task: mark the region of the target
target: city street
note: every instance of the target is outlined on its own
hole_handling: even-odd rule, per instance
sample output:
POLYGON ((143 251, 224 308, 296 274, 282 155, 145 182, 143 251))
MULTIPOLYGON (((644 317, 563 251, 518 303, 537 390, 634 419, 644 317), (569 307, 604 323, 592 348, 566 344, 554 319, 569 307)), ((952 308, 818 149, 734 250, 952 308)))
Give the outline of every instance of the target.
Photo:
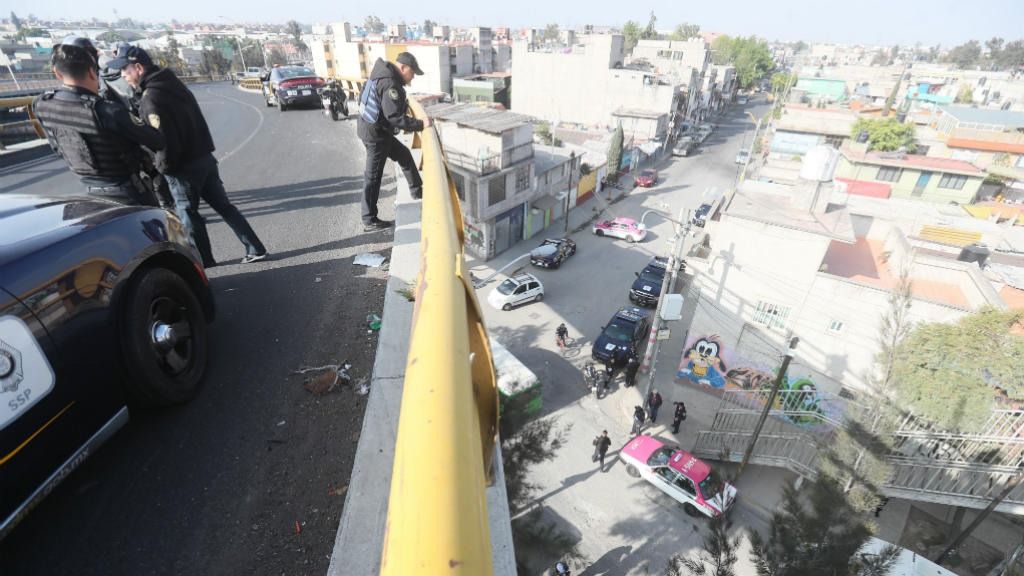
MULTIPOLYGON (((391 233, 363 233, 359 218, 364 149, 355 135, 355 121, 330 122, 320 111, 267 109, 260 94, 245 93, 226 83, 192 86, 210 124, 228 195, 249 220, 272 254, 267 261, 239 266, 244 248, 220 218, 204 206, 219 266, 210 270, 218 315, 210 330, 210 360, 203 389, 192 403, 165 410, 132 412, 132 421, 72 474, 0 546, 0 560, 5 576, 36 574, 325 574, 342 509, 366 400, 353 385, 317 397, 303 387, 308 376, 293 373, 298 369, 350 361, 356 382, 369 376, 376 347, 376 332, 367 333, 366 315, 381 312, 387 271, 352 265, 353 255, 364 252, 390 253, 391 233)), ((51 156, 0 170, 0 189, 5 193, 81 194, 82 188, 61 160, 51 156)), ((381 217, 393 218, 393 184, 385 188, 381 217)))

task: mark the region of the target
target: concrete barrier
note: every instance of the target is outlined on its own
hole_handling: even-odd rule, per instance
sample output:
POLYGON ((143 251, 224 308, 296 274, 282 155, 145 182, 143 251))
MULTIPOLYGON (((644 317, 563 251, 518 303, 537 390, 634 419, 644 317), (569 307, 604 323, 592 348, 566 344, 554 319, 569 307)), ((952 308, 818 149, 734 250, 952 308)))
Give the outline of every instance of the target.
POLYGON ((242 89, 254 91, 262 91, 263 85, 262 81, 258 78, 254 77, 244 77, 239 81, 239 85, 242 89))

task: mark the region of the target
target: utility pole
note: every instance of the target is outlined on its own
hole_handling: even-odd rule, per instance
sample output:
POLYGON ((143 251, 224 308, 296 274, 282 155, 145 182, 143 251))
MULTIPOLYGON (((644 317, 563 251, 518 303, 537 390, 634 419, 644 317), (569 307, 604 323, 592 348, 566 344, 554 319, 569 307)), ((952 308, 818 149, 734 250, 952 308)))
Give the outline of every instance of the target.
POLYGON ((970 535, 995 509, 1024 479, 1024 468, 1018 468, 1018 473, 1007 481, 1002 491, 989 504, 972 522, 969 526, 962 531, 954 540, 938 557, 934 562, 941 566, 955 550, 959 548, 970 535))
POLYGON ((573 150, 570 154, 569 181, 566 197, 565 208, 565 219, 564 232, 567 236, 569 229, 569 215, 571 194, 573 175, 575 164, 575 153, 573 150))
POLYGON ((790 342, 789 347, 783 359, 781 366, 774 382, 768 399, 763 409, 752 436, 739 467, 736 472, 735 477, 737 479, 748 463, 764 424, 781 387, 782 383, 786 377, 786 373, 796 348, 799 342, 799 338, 793 337, 790 342))
POLYGON ((661 325, 661 314, 666 296, 674 286, 678 268, 678 255, 689 233, 691 224, 688 217, 684 222, 683 217, 688 215, 688 211, 684 208, 680 208, 678 225, 676 227, 676 236, 668 260, 667 267, 652 323, 648 343, 641 366, 648 374, 648 380, 643 399, 643 407, 647 410, 647 398, 652 390, 656 369, 656 352, 660 342, 657 338, 661 325))

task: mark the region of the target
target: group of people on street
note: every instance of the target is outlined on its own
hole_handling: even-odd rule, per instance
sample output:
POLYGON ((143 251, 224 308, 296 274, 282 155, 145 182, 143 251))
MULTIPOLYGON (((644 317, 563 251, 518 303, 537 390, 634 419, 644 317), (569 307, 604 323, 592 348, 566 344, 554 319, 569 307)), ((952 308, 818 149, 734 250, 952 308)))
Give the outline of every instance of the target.
POLYGON ((203 200, 222 216, 245 247, 246 253, 240 262, 249 263, 265 259, 269 253, 245 218, 228 199, 213 152, 215 148, 207 123, 193 94, 171 70, 157 66, 145 50, 128 44, 120 44, 106 65, 108 73, 119 74, 134 92, 123 96, 100 78, 99 52, 88 38, 68 37, 54 47, 51 62, 54 73, 64 86, 40 95, 32 104, 51 146, 81 180, 90 195, 129 205, 165 206, 175 211, 207 268, 216 265, 204 220, 199 211, 199 199, 203 200))

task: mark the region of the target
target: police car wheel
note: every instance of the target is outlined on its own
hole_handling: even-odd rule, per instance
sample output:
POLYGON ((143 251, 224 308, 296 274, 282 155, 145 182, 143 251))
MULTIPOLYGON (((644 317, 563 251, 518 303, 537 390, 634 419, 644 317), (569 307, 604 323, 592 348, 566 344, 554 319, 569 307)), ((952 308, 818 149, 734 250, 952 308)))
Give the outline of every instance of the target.
POLYGON ((121 339, 127 391, 135 400, 144 405, 159 406, 182 403, 192 398, 197 393, 208 359, 208 337, 206 320, 198 298, 183 278, 168 269, 150 268, 139 271, 129 287, 122 310, 121 339))
POLYGON ((283 101, 279 101, 278 106, 280 112, 283 112, 287 110, 287 106, 285 105, 283 101))
POLYGON ((626 471, 631 477, 638 478, 640 477, 640 474, 638 470, 635 466, 631 465, 627 465, 626 467, 626 471))
POLYGON ((686 503, 683 505, 683 509, 686 514, 692 517, 700 516, 700 512, 690 503, 686 503))

